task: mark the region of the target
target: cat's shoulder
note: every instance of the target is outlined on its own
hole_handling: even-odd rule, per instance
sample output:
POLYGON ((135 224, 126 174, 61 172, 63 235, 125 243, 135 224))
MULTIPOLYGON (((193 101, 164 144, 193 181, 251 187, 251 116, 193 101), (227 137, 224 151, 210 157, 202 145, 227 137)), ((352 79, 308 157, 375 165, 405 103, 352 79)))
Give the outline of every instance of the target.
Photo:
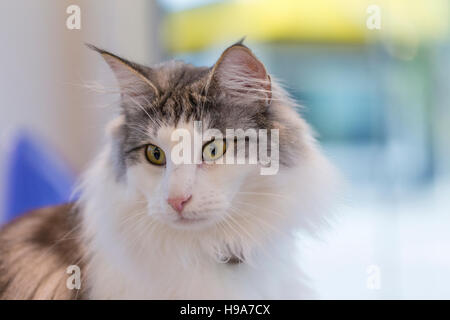
POLYGON ((80 220, 77 208, 73 203, 35 210, 27 213, 7 224, 0 229, 0 299, 69 299, 81 296, 79 290, 70 290, 66 285, 67 278, 71 275, 66 273, 67 268, 72 265, 82 266, 83 251, 80 236, 80 220))

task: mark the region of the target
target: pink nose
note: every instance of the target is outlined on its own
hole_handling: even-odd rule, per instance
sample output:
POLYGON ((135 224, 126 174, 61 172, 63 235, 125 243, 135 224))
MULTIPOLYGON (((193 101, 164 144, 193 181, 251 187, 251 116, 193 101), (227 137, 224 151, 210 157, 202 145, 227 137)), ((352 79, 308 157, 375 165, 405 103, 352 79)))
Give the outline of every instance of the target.
POLYGON ((191 199, 192 195, 187 195, 189 196, 179 197, 169 198, 167 201, 170 206, 176 211, 179 213, 180 213, 183 211, 184 207, 187 203, 191 199))

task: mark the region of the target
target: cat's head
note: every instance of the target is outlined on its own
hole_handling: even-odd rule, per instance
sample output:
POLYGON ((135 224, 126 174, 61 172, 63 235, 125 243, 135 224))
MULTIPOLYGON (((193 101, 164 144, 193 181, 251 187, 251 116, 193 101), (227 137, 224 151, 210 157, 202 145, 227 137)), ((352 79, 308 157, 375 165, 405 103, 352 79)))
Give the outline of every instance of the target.
MULTIPOLYGON (((292 103, 273 81, 264 66, 247 47, 240 42, 227 48, 212 67, 196 67, 176 60, 151 67, 139 65, 94 47, 104 58, 114 72, 119 83, 121 95, 121 114, 111 131, 113 146, 112 161, 117 181, 140 194, 150 216, 174 228, 200 230, 235 219, 244 212, 252 212, 257 216, 248 215, 247 219, 257 221, 264 218, 264 204, 290 200, 283 199, 283 188, 289 187, 289 179, 299 179, 293 172, 303 161, 312 160, 312 139, 307 126, 294 110, 292 103), (261 169, 267 165, 261 163, 259 150, 265 148, 272 157, 271 161, 272 174, 262 174, 261 169), (191 147, 180 150, 180 135, 191 136, 191 147), (236 137, 230 134, 231 130, 247 133, 256 132, 257 136, 236 137), (197 134, 204 134, 209 129, 215 129, 220 138, 206 134, 199 138, 197 134), (226 155, 236 155, 234 163, 223 164, 226 155), (250 159, 251 150, 258 150, 256 161, 250 159), (262 145, 261 134, 267 134, 267 145, 262 145), (175 161, 177 155, 182 155, 185 162, 175 161), (237 163, 240 154, 242 163, 237 163)), ((273 213, 274 219, 283 218, 273 213)))

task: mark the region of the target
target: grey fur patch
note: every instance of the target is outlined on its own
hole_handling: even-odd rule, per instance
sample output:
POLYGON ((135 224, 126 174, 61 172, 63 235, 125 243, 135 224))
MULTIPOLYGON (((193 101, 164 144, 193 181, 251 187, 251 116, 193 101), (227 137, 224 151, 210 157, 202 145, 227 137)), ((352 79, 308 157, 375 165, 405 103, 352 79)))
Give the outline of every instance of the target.
POLYGON ((81 240, 80 219, 77 208, 71 204, 45 208, 33 211, 26 214, 0 229, 0 299, 86 299, 86 284, 84 280, 85 264, 85 248, 81 240), (66 281, 69 276, 66 272, 66 268, 71 265, 78 265, 81 270, 82 282, 80 290, 69 290, 66 286, 66 281))

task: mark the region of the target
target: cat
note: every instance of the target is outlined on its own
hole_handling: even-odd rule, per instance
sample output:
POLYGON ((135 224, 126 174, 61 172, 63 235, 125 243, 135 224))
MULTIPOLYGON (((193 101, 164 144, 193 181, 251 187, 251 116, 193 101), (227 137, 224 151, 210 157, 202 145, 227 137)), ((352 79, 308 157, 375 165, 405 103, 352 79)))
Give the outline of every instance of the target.
MULTIPOLYGON (((212 67, 198 67, 179 61, 171 61, 150 67, 135 63, 93 46, 87 45, 102 56, 115 74, 120 90, 120 111, 106 129, 107 142, 102 151, 85 173, 78 189, 80 197, 76 203, 41 209, 26 215, 3 227, 0 233, 0 299, 289 299, 314 298, 315 294, 308 279, 299 266, 297 232, 314 233, 325 224, 339 180, 337 172, 323 155, 310 128, 297 111, 297 105, 273 79, 251 50, 241 41, 227 48, 212 67), (174 163, 172 150, 175 144, 171 134, 180 129, 193 134, 196 122, 201 122, 203 130, 214 128, 222 132, 229 128, 233 129, 278 130, 277 144, 279 169, 275 174, 261 174, 262 163, 219 164, 217 160, 226 154, 237 153, 237 148, 227 138, 202 141, 202 150, 192 150, 201 163, 174 163), (67 267, 77 265, 80 271, 80 288, 70 288, 67 267)), ((245 138, 244 158, 248 157, 252 145, 262 148, 258 140, 245 138)))

